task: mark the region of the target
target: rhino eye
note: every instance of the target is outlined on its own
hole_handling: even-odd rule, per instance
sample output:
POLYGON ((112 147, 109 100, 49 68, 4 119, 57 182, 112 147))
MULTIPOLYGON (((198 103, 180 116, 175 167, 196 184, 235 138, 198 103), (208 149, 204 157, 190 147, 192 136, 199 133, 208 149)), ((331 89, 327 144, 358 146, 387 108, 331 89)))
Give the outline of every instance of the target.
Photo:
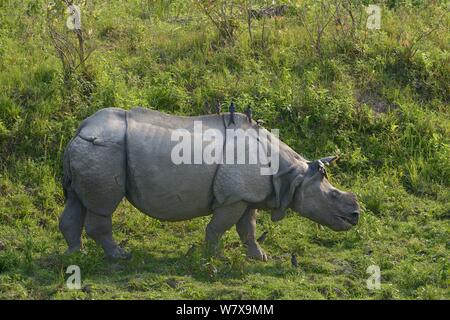
POLYGON ((335 190, 332 190, 331 193, 331 197, 334 199, 338 198, 339 194, 339 192, 335 190))
POLYGON ((328 177, 327 173, 324 167, 323 166, 319 166, 318 170, 325 178, 329 178, 328 177))

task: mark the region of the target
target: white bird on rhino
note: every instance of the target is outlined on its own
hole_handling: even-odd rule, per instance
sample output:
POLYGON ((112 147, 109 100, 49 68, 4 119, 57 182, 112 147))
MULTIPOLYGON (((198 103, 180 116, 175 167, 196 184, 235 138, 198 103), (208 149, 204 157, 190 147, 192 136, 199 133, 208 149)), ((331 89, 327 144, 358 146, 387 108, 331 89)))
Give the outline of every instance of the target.
MULTIPOLYGON (((260 164, 174 164, 170 157, 176 142, 171 139, 173 131, 181 128, 194 135, 194 121, 201 121, 203 127, 218 130, 224 134, 228 126, 228 114, 191 117, 174 116, 147 109, 137 108, 128 111, 116 108, 106 108, 84 120, 65 150, 63 187, 66 198, 66 206, 60 218, 60 229, 67 241, 69 253, 80 250, 82 229, 85 225, 87 234, 102 246, 107 256, 115 258, 130 258, 129 254, 116 244, 112 235, 112 214, 124 196, 138 209, 148 215, 160 220, 179 221, 212 214, 212 218, 206 229, 206 242, 215 248, 223 234, 234 225, 243 243, 247 245, 249 257, 266 261, 267 256, 256 241, 256 209, 270 209, 274 221, 282 219, 288 207, 314 221, 338 231, 347 230, 358 222, 360 209, 354 194, 336 189, 327 180, 324 164, 330 164, 337 157, 331 157, 309 162, 279 140, 279 170, 272 175, 260 175, 260 164)), ((255 121, 249 122, 246 115, 235 113, 233 128, 261 130, 255 121)), ((269 134, 270 140, 279 139, 269 134)))

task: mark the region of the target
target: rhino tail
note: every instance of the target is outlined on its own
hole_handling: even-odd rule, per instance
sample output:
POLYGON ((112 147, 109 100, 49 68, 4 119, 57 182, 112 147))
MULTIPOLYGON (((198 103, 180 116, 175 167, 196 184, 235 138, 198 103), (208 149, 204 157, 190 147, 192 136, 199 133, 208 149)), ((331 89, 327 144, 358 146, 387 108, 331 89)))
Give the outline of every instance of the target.
POLYGON ((71 188, 72 178, 72 174, 70 164, 70 150, 72 145, 73 139, 71 139, 66 148, 64 152, 63 161, 63 177, 62 184, 65 201, 67 202, 69 189, 71 188))

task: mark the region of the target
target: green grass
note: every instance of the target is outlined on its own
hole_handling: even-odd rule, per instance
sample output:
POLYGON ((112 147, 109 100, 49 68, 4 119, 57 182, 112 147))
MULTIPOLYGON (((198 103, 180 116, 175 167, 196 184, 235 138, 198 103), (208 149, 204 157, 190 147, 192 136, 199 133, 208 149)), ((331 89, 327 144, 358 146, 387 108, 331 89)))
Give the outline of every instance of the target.
MULTIPOLYGON (((325 31, 322 40, 322 56, 318 56, 311 44, 307 31, 298 18, 298 8, 291 8, 284 17, 255 21, 253 33, 256 42, 250 44, 244 19, 237 17, 238 32, 233 44, 222 40, 215 28, 197 8, 184 1, 132 1, 81 5, 87 48, 96 48, 86 62, 86 66, 67 76, 48 33, 46 1, 0 1, 0 299, 7 299, 300 299, 449 299, 450 171, 449 18, 443 1, 428 5, 425 1, 382 1, 382 30, 369 32, 365 28, 365 15, 352 38, 340 32, 333 22, 325 31), (256 118, 264 119, 266 128, 280 128, 282 140, 308 159, 339 153, 342 160, 330 170, 332 184, 357 193, 363 208, 360 224, 347 233, 336 233, 291 213, 282 222, 272 223, 268 212, 261 212, 258 221, 258 233, 269 232, 263 247, 271 258, 267 263, 248 261, 235 231, 229 231, 224 238, 222 256, 208 257, 201 246, 208 217, 177 223, 159 222, 140 213, 124 200, 114 215, 114 235, 133 255, 132 260, 115 262, 105 260, 101 249, 86 238, 84 252, 67 257, 63 255, 66 245, 58 229, 58 217, 65 205, 61 186, 63 149, 82 119, 104 107, 131 108, 138 105, 175 114, 197 115, 207 113, 204 102, 214 103, 217 98, 226 105, 234 98, 240 111, 248 104, 252 105, 256 118), (80 266, 83 290, 68 290, 66 268, 74 264, 80 266), (367 267, 378 264, 382 275, 381 290, 367 290, 367 267), (290 262, 291 254, 297 254, 299 267, 293 268, 290 262), (418 52, 409 57, 407 48, 412 43, 418 52), (186 256, 192 244, 197 244, 197 250, 186 256), (434 31, 424 36, 419 35, 436 27, 434 31)), ((75 36, 66 30, 64 7, 58 4, 52 16, 59 19, 50 23, 75 44, 75 36)))

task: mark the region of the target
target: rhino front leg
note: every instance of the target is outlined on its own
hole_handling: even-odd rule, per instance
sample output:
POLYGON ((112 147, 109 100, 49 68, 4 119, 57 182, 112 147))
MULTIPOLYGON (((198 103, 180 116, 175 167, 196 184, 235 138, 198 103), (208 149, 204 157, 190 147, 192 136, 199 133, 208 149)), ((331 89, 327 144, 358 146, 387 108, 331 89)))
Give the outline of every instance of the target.
POLYGON ((237 223, 247 209, 248 204, 241 201, 225 207, 220 207, 215 209, 211 220, 206 229, 206 242, 208 246, 212 251, 216 251, 219 243, 220 239, 224 233, 237 223))
POLYGON ((112 236, 112 215, 105 216, 97 214, 89 210, 86 217, 86 232, 89 236, 95 240, 97 244, 101 245, 105 253, 108 258, 121 259, 127 259, 131 258, 131 254, 128 253, 123 249, 117 245, 112 236))
POLYGON ((264 261, 268 260, 266 253, 262 250, 258 243, 256 239, 256 214, 257 210, 248 208, 236 225, 236 229, 240 237, 242 242, 247 246, 247 256, 250 258, 259 260, 264 261))

